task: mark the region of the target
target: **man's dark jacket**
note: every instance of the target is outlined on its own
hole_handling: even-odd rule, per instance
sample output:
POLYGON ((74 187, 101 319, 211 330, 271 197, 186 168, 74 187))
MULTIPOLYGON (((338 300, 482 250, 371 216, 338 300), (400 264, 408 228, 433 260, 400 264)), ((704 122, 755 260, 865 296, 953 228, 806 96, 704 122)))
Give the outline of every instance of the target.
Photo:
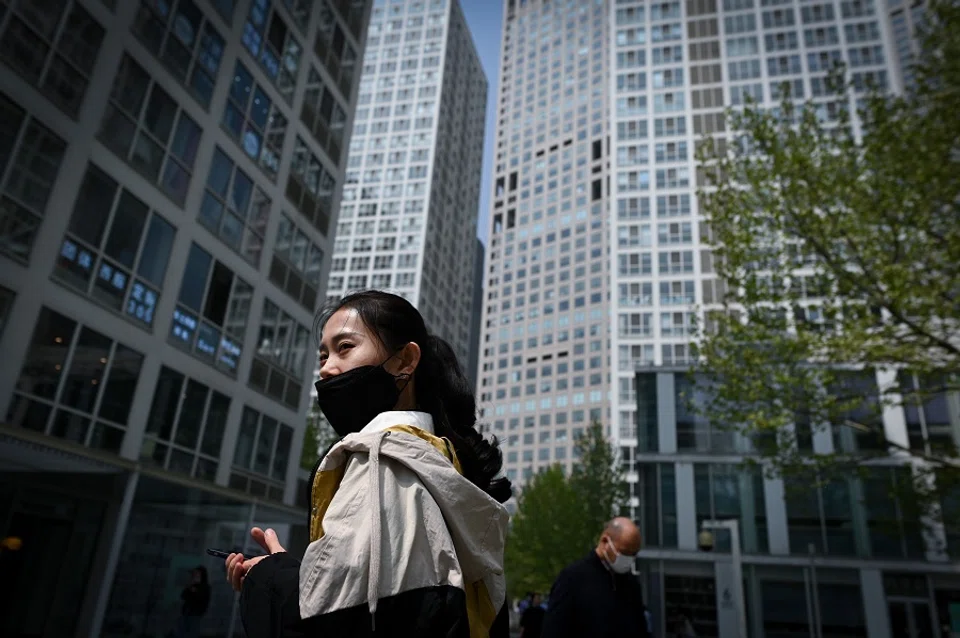
POLYGON ((649 637, 640 582, 632 574, 618 575, 612 572, 594 551, 588 556, 564 569, 558 577, 551 591, 542 632, 542 638, 578 638, 582 637, 603 638, 649 637))

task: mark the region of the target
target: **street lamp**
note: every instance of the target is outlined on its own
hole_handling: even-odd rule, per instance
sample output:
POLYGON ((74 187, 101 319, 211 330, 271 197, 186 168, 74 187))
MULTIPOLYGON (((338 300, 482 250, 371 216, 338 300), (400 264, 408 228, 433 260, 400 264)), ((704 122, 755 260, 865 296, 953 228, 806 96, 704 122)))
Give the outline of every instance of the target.
POLYGON ((698 545, 702 551, 711 551, 714 545, 713 534, 708 530, 725 529, 729 530, 731 538, 731 548, 732 576, 735 582, 734 588, 736 609, 737 608, 739 633, 740 638, 747 638, 747 622, 745 608, 745 595, 743 585, 742 562, 739 533, 739 521, 735 519, 725 520, 704 520, 701 525, 702 530, 698 538, 698 545))

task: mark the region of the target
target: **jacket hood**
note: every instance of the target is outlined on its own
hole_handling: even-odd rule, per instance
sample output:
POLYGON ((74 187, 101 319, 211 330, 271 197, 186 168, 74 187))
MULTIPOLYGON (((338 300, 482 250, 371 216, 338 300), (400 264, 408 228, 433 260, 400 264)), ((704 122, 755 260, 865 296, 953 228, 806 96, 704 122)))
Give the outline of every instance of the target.
POLYGON ((451 443, 418 426, 391 424, 392 417, 378 427, 348 435, 330 450, 321 462, 314 485, 314 506, 321 478, 334 476, 336 482, 321 512, 313 512, 321 528, 308 549, 301 571, 301 612, 305 617, 365 602, 374 614, 378 599, 419 586, 451 585, 465 589, 482 585, 493 609, 498 610, 505 600, 503 558, 508 516, 506 508, 460 474, 451 443), (321 565, 334 555, 347 559, 351 569, 337 576, 321 565), (430 554, 431 565, 421 565, 410 556, 430 554), (416 495, 422 490, 429 494, 429 500, 416 495), (320 581, 334 579, 323 587, 320 581))

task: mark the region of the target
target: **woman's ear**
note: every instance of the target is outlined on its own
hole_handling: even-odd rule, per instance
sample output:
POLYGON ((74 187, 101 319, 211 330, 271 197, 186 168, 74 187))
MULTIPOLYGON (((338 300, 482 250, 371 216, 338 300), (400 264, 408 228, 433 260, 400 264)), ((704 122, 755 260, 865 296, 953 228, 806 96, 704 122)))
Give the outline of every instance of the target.
POLYGON ((394 375, 406 375, 412 377, 421 360, 421 350, 419 345, 415 342, 410 342, 401 349, 396 358, 399 366, 394 375))

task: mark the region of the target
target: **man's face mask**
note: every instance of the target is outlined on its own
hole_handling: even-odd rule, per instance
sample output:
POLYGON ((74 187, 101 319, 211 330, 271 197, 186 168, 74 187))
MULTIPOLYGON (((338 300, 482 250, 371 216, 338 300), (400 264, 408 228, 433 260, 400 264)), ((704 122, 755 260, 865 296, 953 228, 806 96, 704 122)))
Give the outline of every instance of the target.
POLYGON ((612 571, 618 574, 624 574, 629 572, 635 560, 635 556, 626 555, 618 552, 611 539, 607 538, 606 540, 610 551, 612 552, 614 558, 612 560, 605 554, 606 561, 612 571))
POLYGON ((335 376, 317 381, 315 385, 318 405, 326 418, 337 434, 342 437, 348 434, 358 432, 382 412, 392 410, 397 403, 403 388, 398 388, 397 381, 403 379, 409 380, 409 375, 399 375, 395 377, 384 369, 383 364, 361 366, 335 376))

